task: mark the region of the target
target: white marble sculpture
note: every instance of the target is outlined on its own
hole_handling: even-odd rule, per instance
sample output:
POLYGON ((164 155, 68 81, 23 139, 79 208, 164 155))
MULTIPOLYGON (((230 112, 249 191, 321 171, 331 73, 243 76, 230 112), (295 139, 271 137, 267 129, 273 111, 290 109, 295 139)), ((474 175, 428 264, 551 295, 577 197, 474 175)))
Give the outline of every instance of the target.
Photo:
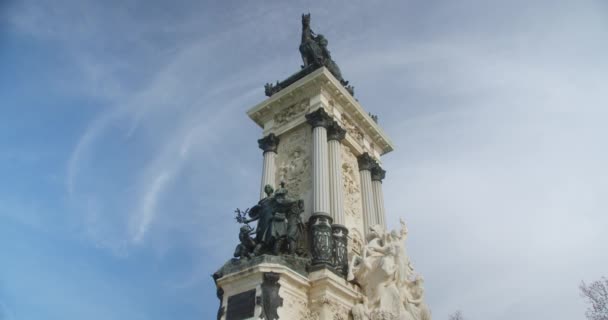
POLYGON ((351 262, 348 280, 354 281, 361 286, 364 296, 358 304, 353 307, 352 311, 354 319, 367 320, 431 320, 430 312, 424 301, 423 278, 415 273, 406 252, 404 242, 407 235, 407 230, 405 223, 401 221, 401 231, 385 232, 380 225, 371 226, 367 238, 367 243, 363 249, 361 256, 354 256, 351 262))

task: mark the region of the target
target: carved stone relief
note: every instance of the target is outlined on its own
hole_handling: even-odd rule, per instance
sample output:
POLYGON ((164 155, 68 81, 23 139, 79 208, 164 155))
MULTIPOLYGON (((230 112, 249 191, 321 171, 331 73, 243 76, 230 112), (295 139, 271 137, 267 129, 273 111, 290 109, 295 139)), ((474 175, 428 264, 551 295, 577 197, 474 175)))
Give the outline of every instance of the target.
POLYGON ((311 148, 312 144, 311 130, 306 124, 299 127, 280 136, 281 142, 279 145, 276 160, 276 164, 277 172, 275 176, 275 185, 279 185, 280 181, 284 181, 289 192, 288 197, 296 199, 304 199, 305 203, 305 214, 302 216, 305 221, 311 209, 309 199, 311 195, 310 191, 312 184, 311 148))
POLYGON ((330 312, 331 314, 332 320, 348 320, 349 311, 351 311, 346 306, 342 305, 342 304, 332 300, 329 300, 325 302, 329 307, 330 312))
POLYGON ((374 225, 369 228, 367 240, 361 254, 352 257, 347 280, 356 282, 361 288, 363 294, 359 303, 352 308, 353 318, 360 320, 411 319, 416 320, 431 320, 430 311, 424 300, 423 278, 414 271, 406 252, 404 243, 408 233, 405 222, 401 221, 401 230, 394 230, 387 233, 381 225, 374 225))
POLYGON ((357 128, 352 120, 347 116, 343 114, 341 116, 341 120, 343 124, 344 129, 346 129, 347 133, 352 136, 355 140, 359 142, 362 147, 363 145, 364 135, 362 131, 358 128, 357 128))
POLYGON ((357 159, 349 147, 343 144, 342 147, 342 171, 344 198, 344 210, 345 226, 349 229, 348 242, 348 258, 351 259, 353 255, 359 255, 363 244, 364 244, 362 235, 363 231, 362 206, 360 182, 360 176, 358 166, 357 159))
POLYGON ((349 250, 350 248, 351 255, 349 255, 349 261, 352 257, 352 255, 361 255, 363 246, 363 239, 362 234, 358 229, 354 228, 352 228, 349 233, 348 246, 349 250))
POLYGON ((302 299, 302 297, 296 296, 283 291, 282 293, 285 297, 284 299, 283 308, 279 309, 279 315, 281 319, 294 319, 315 320, 319 320, 319 316, 317 312, 310 310, 307 299, 302 299))
POLYGON ((299 116, 304 114, 309 108, 309 99, 304 99, 290 106, 279 112, 274 115, 274 123, 276 127, 281 126, 289 122, 295 118, 299 116))
POLYGON ((342 144, 342 172, 345 201, 344 206, 345 215, 352 220, 356 225, 362 221, 362 208, 360 188, 360 177, 358 169, 357 159, 348 146, 342 144))

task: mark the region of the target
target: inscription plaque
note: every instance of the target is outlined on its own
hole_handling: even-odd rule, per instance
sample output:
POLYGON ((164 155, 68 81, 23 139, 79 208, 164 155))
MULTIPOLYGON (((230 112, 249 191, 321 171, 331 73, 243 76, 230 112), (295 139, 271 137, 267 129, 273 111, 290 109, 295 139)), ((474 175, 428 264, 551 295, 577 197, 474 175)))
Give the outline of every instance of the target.
POLYGON ((228 297, 227 306, 226 320, 241 320, 251 318, 254 316, 256 289, 251 290, 247 291, 228 297))

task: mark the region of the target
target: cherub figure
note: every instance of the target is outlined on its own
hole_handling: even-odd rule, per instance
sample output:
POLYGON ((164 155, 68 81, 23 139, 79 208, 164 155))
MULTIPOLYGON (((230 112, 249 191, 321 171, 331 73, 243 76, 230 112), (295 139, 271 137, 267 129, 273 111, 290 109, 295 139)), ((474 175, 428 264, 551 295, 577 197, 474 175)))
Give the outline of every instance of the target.
POLYGON ((241 259, 245 258, 250 259, 256 244, 254 240, 250 236, 253 232, 252 228, 248 225, 244 224, 246 225, 241 226, 239 234, 239 238, 240 242, 235 248, 234 257, 237 257, 241 259))

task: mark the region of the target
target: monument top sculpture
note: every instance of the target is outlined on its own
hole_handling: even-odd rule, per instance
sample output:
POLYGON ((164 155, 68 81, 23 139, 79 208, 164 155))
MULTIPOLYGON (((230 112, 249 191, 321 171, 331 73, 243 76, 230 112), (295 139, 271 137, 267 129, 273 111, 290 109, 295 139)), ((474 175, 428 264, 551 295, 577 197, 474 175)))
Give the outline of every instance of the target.
POLYGON ((354 87, 348 84, 350 83, 343 79, 341 71, 336 62, 332 59, 330 51, 328 49, 328 40, 324 35, 315 33, 311 28, 310 24, 311 18, 311 14, 302 14, 302 25, 301 42, 299 48, 303 62, 302 69, 285 80, 280 82, 278 80, 275 85, 268 83, 265 86, 265 94, 269 97, 297 81, 320 67, 326 67, 340 82, 347 90, 352 95, 354 95, 354 87))

